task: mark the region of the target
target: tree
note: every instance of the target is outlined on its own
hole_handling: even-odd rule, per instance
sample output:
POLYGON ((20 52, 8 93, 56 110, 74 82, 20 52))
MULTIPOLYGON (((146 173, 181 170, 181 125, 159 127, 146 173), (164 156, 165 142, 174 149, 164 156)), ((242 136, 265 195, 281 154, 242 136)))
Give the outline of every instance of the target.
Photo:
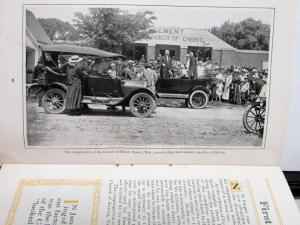
POLYGON ((76 41, 80 39, 79 34, 75 28, 68 22, 64 22, 58 19, 54 18, 39 18, 38 20, 52 41, 53 40, 59 40, 76 41))
POLYGON ((132 43, 135 41, 140 40, 145 38, 149 38, 149 34, 153 33, 155 31, 152 28, 153 24, 153 20, 156 19, 152 12, 147 11, 143 12, 139 12, 135 14, 131 14, 126 11, 122 11, 117 8, 90 8, 89 13, 85 15, 79 12, 75 13, 75 19, 73 20, 74 24, 78 31, 82 36, 83 39, 89 39, 93 41, 94 47, 105 50, 117 52, 122 52, 125 48, 128 43, 132 43))
POLYGON ((256 20, 252 18, 248 18, 240 22, 235 23, 228 21, 224 22, 220 27, 212 27, 210 30, 211 32, 226 42, 234 47, 239 49, 256 50, 269 50, 270 30, 270 25, 266 24, 263 24, 260 20, 256 20))

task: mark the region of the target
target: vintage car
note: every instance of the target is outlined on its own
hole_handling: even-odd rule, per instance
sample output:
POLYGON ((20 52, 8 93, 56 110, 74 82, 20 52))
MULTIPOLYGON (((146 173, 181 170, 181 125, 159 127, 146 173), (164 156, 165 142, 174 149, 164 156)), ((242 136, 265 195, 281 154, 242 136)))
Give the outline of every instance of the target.
POLYGON ((182 78, 176 79, 158 79, 156 86, 156 91, 159 98, 185 99, 187 108, 189 106, 196 109, 200 109, 205 107, 209 99, 211 83, 212 79, 209 77, 202 77, 204 78, 190 79, 186 79, 182 78))
MULTIPOLYGON (((54 44, 50 45, 41 45, 42 57, 44 61, 44 65, 49 67, 54 71, 58 72, 58 61, 60 57, 69 57, 75 54, 94 62, 89 71, 88 76, 82 80, 82 104, 101 104, 112 107, 121 105, 124 111, 126 107, 129 107, 132 114, 138 117, 147 117, 152 113, 156 106, 157 97, 147 86, 145 81, 139 80, 126 80, 112 79, 103 72, 108 68, 112 60, 122 59, 124 56, 100 50, 93 48, 77 46, 66 44, 54 44)), ((33 84, 27 89, 28 94, 36 93, 39 91, 43 91, 42 101, 42 105, 47 113, 63 113, 65 110, 65 102, 67 86, 66 81, 66 76, 57 75, 47 72, 47 84, 42 86, 38 84, 33 84)))

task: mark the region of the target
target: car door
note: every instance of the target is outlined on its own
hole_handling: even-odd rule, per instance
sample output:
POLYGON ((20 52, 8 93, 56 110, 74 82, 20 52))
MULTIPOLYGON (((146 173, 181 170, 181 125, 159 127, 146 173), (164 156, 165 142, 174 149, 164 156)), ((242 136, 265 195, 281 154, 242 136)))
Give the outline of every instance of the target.
POLYGON ((192 88, 196 85, 196 81, 198 80, 192 79, 183 79, 182 84, 182 92, 185 93, 189 93, 189 92, 191 89, 192 88))
POLYGON ((208 83, 208 79, 202 78, 198 79, 183 79, 182 86, 182 92, 184 93, 188 93, 195 87, 201 87, 206 88, 206 87, 208 83))
POLYGON ((88 79, 88 83, 90 94, 90 95, 95 96, 105 96, 105 97, 109 96, 114 97, 118 97, 122 96, 121 89, 121 81, 117 79, 112 79, 109 77, 94 76, 90 76, 88 79))
POLYGON ((182 93, 182 80, 184 79, 159 79, 156 84, 156 91, 159 93, 174 93, 174 94, 178 93, 182 93))

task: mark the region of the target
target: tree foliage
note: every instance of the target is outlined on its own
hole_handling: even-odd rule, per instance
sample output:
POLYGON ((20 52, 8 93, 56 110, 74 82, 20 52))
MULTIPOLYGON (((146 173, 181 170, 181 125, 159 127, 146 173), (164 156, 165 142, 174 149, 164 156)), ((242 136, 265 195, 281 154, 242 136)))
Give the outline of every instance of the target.
POLYGON ((122 52, 127 44, 141 39, 148 38, 150 33, 155 32, 152 29, 153 24, 153 20, 156 19, 152 12, 147 11, 143 12, 138 12, 135 14, 131 14, 126 11, 123 11, 117 8, 90 8, 88 14, 83 14, 79 12, 75 13, 74 25, 82 36, 83 39, 88 39, 92 41, 95 47, 105 50, 117 52, 122 52))
POLYGON ((38 20, 52 41, 53 40, 60 40, 75 41, 79 39, 79 34, 75 28, 68 22, 64 22, 58 19, 54 18, 39 18, 38 20))
POLYGON ((270 30, 270 25, 266 24, 263 24, 260 20, 256 20, 252 18, 248 18, 240 22, 235 23, 228 21, 224 22, 220 27, 213 26, 210 30, 211 32, 226 42, 234 47, 239 49, 256 50, 269 50, 270 30))

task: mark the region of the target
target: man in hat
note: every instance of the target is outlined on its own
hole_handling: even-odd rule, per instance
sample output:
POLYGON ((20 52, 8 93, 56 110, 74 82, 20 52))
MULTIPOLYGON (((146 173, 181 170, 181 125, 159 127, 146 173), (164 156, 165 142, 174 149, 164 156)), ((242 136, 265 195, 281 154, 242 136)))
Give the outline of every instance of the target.
POLYGON ((197 70, 197 58, 193 55, 195 54, 191 51, 189 55, 190 55, 190 57, 188 63, 188 72, 189 78, 194 79, 192 78, 196 78, 198 77, 197 70))
POLYGON ((165 50, 165 55, 161 57, 161 68, 160 73, 162 74, 160 74, 162 79, 165 79, 170 78, 172 65, 172 57, 169 56, 169 50, 165 50))
POLYGON ((155 84, 157 80, 158 76, 155 71, 156 70, 151 69, 151 64, 147 63, 145 64, 145 68, 142 79, 146 81, 147 82, 147 86, 154 94, 155 92, 155 84))
POLYGON ((241 80, 241 85, 240 89, 241 95, 241 103, 242 105, 246 104, 247 100, 248 102, 249 90, 250 85, 249 87, 249 85, 248 78, 243 79, 245 80, 241 80))
POLYGON ((33 72, 33 81, 40 85, 41 89, 37 94, 39 101, 38 105, 41 106, 42 106, 42 98, 45 93, 47 90, 46 85, 48 84, 47 79, 47 72, 52 73, 56 75, 60 75, 43 64, 43 57, 41 56, 38 61, 38 64, 34 67, 33 72))
POLYGON ((125 61, 124 63, 124 67, 122 75, 122 79, 124 79, 131 80, 135 78, 135 74, 133 70, 133 61, 129 60, 130 61, 125 61))

